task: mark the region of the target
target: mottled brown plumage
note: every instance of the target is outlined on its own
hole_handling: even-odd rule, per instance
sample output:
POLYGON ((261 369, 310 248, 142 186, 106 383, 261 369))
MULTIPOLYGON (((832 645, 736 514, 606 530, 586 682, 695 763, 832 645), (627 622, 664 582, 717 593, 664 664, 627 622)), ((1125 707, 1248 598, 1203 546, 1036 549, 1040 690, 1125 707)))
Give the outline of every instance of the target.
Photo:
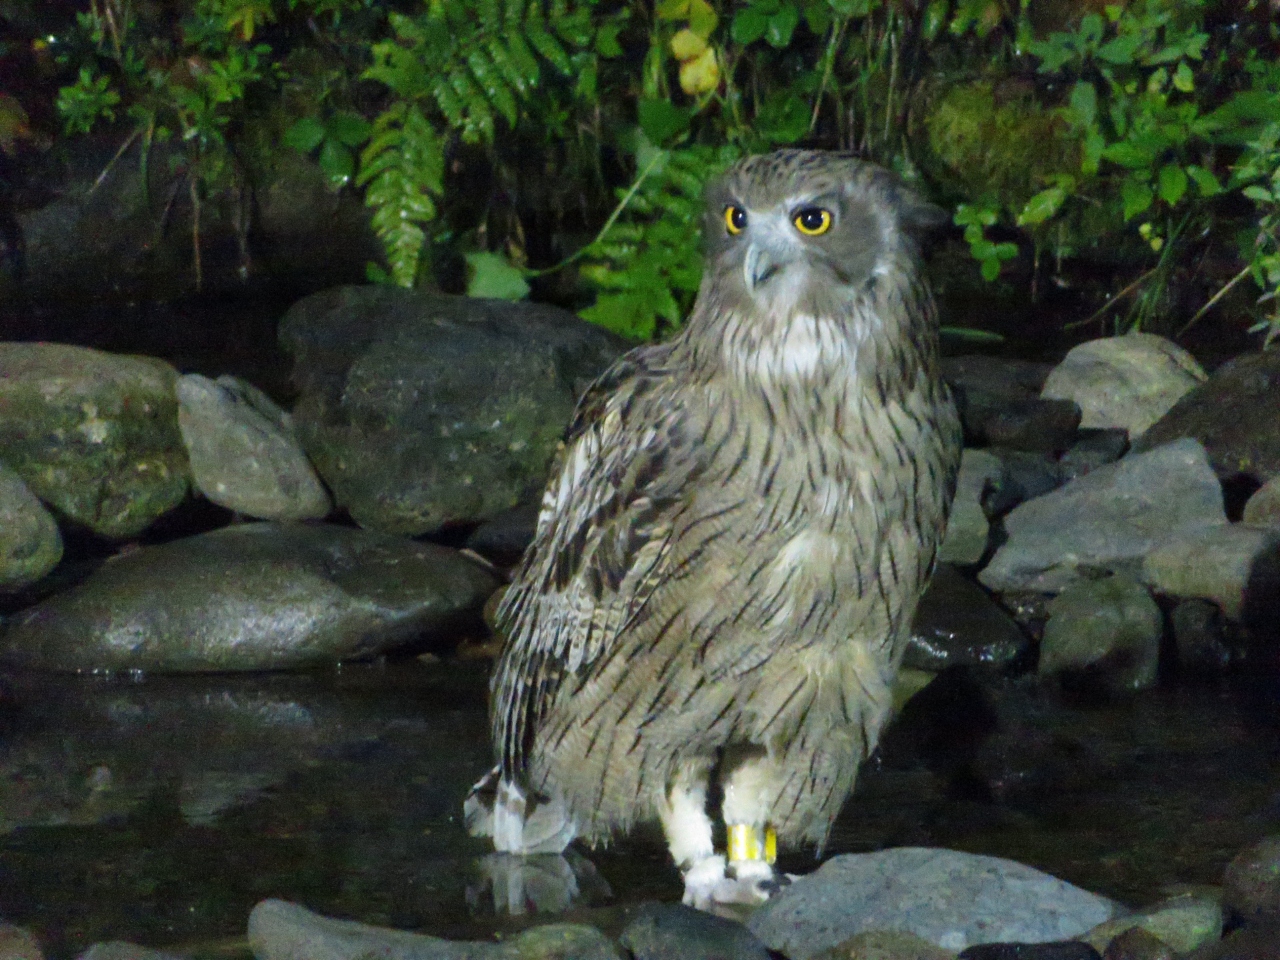
MULTIPOLYGON (((493 678, 492 721, 502 786, 491 830, 498 848, 516 852, 561 848, 574 833, 596 843, 642 819, 659 818, 686 878, 687 900, 706 906, 735 881, 713 849, 705 805, 709 778, 721 778, 726 822, 773 826, 781 844, 822 844, 890 710, 890 692, 912 616, 943 532, 961 449, 958 420, 938 371, 936 322, 912 233, 932 213, 884 170, 840 154, 787 151, 743 160, 707 189, 707 265, 697 302, 684 330, 670 343, 636 349, 617 362, 584 397, 546 492, 536 537, 498 614, 508 641, 493 678), (536 837, 528 825, 538 796, 553 826, 536 837)), ((756 886, 772 872, 736 868, 756 886)))

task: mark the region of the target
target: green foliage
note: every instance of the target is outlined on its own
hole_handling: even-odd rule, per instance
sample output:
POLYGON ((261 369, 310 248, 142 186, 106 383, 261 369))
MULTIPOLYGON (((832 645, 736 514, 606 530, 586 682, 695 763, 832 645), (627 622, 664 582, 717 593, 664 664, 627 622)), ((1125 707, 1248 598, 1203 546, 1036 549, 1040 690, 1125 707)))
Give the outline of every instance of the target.
POLYGON ((1233 184, 1241 187, 1241 192, 1256 204, 1259 216, 1256 234, 1250 247, 1244 251, 1247 262, 1246 270, 1263 291, 1258 303, 1267 304, 1268 314, 1255 325, 1251 331, 1264 333, 1264 346, 1269 346, 1280 334, 1280 123, 1272 123, 1263 129, 1255 141, 1250 144, 1241 164, 1234 171, 1233 184))

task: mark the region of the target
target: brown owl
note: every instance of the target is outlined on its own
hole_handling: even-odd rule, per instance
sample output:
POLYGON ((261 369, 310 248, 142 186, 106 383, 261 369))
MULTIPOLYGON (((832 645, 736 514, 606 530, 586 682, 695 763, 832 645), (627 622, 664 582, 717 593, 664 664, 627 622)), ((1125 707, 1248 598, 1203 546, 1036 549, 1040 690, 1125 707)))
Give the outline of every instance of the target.
POLYGON ((658 819, 685 881, 685 901, 697 905, 767 897, 779 880, 772 865, 776 843, 822 845, 890 711, 891 693, 915 606, 928 580, 947 517, 962 446, 958 417, 939 373, 936 313, 919 264, 916 234, 941 212, 915 198, 887 171, 844 154, 790 150, 743 159, 707 188, 705 275, 689 323, 671 343, 632 350, 584 396, 546 491, 534 540, 498 613, 507 642, 492 680, 492 726, 498 765, 489 778, 491 809, 475 793, 467 805, 470 827, 510 853, 559 852, 576 836, 595 844, 643 819, 658 819), (718 780, 729 857, 715 851, 708 796, 718 780))

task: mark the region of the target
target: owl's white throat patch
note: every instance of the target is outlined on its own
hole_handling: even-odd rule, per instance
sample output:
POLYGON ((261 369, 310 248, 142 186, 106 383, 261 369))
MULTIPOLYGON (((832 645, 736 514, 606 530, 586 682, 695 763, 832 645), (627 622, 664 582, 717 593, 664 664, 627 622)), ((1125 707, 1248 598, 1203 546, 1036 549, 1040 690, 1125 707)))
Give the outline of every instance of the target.
POLYGON ((786 321, 755 332, 757 336, 740 336, 735 322, 727 332, 722 345, 726 363, 740 375, 749 379, 807 381, 847 371, 852 372, 856 345, 850 338, 847 328, 834 321, 807 313, 796 312, 786 321))

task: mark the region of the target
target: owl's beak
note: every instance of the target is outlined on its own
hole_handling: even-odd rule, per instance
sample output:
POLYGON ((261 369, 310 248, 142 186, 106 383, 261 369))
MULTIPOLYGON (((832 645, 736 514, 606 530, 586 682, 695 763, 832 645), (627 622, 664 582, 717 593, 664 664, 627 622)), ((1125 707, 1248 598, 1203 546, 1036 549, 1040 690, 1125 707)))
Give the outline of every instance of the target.
POLYGON ((767 282, 795 258, 795 253, 783 238, 767 236, 760 240, 753 241, 747 249, 744 260, 744 279, 748 290, 753 293, 767 282))

